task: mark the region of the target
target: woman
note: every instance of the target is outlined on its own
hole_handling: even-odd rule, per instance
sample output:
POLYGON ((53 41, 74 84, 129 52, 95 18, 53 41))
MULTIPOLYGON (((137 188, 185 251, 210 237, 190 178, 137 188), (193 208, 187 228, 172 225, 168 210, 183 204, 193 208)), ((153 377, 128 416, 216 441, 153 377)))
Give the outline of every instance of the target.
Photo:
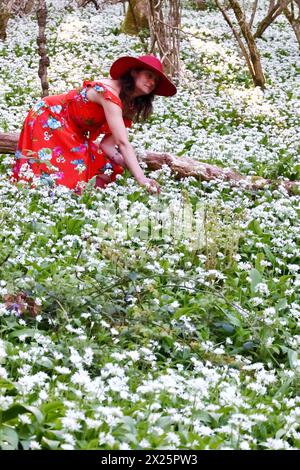
POLYGON ((111 79, 104 79, 95 82, 85 81, 82 88, 64 94, 46 97, 36 104, 27 116, 21 133, 13 171, 13 178, 30 181, 34 175, 51 184, 61 184, 80 192, 91 178, 96 176, 96 186, 105 187, 110 181, 115 181, 117 174, 122 174, 124 167, 128 168, 139 184, 146 187, 151 192, 160 191, 157 182, 146 177, 138 162, 133 148, 128 139, 126 127, 130 127, 133 121, 145 120, 151 114, 154 95, 171 96, 176 93, 176 88, 163 72, 161 61, 151 55, 136 57, 121 57, 112 64, 110 71, 111 79), (105 134, 99 146, 93 141, 101 134, 105 134))

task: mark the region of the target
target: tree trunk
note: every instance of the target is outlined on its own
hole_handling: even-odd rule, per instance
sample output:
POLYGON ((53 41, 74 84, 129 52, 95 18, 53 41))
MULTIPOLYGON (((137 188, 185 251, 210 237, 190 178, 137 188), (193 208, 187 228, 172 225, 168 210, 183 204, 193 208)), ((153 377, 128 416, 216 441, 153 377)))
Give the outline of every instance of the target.
POLYGON ((269 9, 267 14, 259 24, 256 31, 254 35, 254 38, 261 38, 266 29, 271 25, 280 14, 282 14, 284 6, 286 6, 292 0, 284 0, 284 3, 280 0, 279 0, 275 2, 270 2, 269 9))
POLYGON ((254 2, 252 6, 252 10, 251 17, 249 22, 249 26, 250 30, 252 28, 256 13, 257 12, 258 0, 254 0, 254 2))
POLYGON ((206 10, 208 5, 208 4, 207 0, 194 0, 193 2, 198 10, 206 10))
POLYGON ((180 45, 181 6, 181 0, 149 0, 149 21, 151 40, 151 52, 158 50, 163 64, 165 73, 171 78, 175 79, 179 77, 180 71, 180 61, 179 57, 180 45))
POLYGON ((35 2, 35 0, 27 0, 25 5, 24 8, 24 14, 28 14, 31 13, 35 2))
POLYGON ((260 56, 254 37, 251 31, 249 23, 247 23, 245 14, 242 10, 237 0, 228 0, 229 3, 239 24, 240 31, 237 31, 230 18, 224 6, 222 6, 219 0, 214 1, 222 13, 224 18, 230 27, 240 47, 255 86, 258 86, 263 89, 265 88, 265 79, 261 63, 260 56), (241 35, 243 36, 246 46, 245 45, 242 40, 241 35))
POLYGON ((49 87, 47 75, 47 67, 51 64, 47 55, 46 44, 46 39, 45 32, 47 16, 47 9, 45 0, 39 0, 37 12, 37 17, 39 29, 39 34, 37 40, 38 50, 40 57, 38 74, 40 78, 41 82, 42 90, 42 96, 44 97, 49 95, 49 87))
POLYGON ((0 39, 5 40, 6 38, 6 30, 9 18, 12 16, 17 15, 27 14, 31 12, 34 6, 35 0, 0 0, 0 39))
MULTIPOLYGON (((292 0, 290 7, 286 6, 284 6, 283 10, 283 11, 291 26, 295 34, 297 41, 300 47, 300 0, 292 0), (298 10, 298 14, 296 14, 296 10, 298 10)), ((281 0, 282 4, 284 5, 283 1, 281 0)))
POLYGON ((35 0, 0 0, 0 39, 5 40, 6 38, 6 30, 9 18, 14 15, 28 15, 32 10, 35 0))
POLYGON ((7 35, 6 31, 8 22, 10 17, 10 13, 2 7, 1 3, 0 5, 0 40, 6 40, 7 35))
POLYGON ((270 12, 274 6, 276 2, 276 0, 269 0, 268 14, 270 12))
POLYGON ((261 63, 260 56, 258 49, 256 45, 254 37, 252 33, 246 20, 245 15, 242 10, 237 0, 228 0, 233 10, 238 22, 243 36, 248 46, 252 65, 253 65, 253 75, 254 84, 259 87, 264 88, 265 83, 265 79, 261 63))
POLYGON ((126 16, 123 23, 122 27, 122 31, 127 34, 135 35, 142 31, 142 30, 149 29, 148 18, 148 0, 128 0, 128 4, 126 16))
MULTIPOLYGON (((150 170, 156 170, 161 168, 165 165, 169 166, 178 179, 189 177, 193 177, 197 179, 206 181, 217 180, 227 181, 232 186, 253 190, 262 189, 270 184, 275 187, 282 186, 291 194, 300 193, 300 181, 283 181, 269 180, 256 176, 244 176, 230 169, 227 169, 190 159, 191 158, 176 157, 166 153, 159 153, 147 152, 144 156, 139 156, 139 160, 145 162, 147 166, 150 170)), ((0 133, 0 154, 5 153, 12 154, 16 151, 19 137, 18 133, 0 133)))
POLYGON ((13 4, 14 6, 14 0, 0 0, 0 38, 1 40, 5 40, 7 36, 6 32, 8 21, 12 14, 13 4))

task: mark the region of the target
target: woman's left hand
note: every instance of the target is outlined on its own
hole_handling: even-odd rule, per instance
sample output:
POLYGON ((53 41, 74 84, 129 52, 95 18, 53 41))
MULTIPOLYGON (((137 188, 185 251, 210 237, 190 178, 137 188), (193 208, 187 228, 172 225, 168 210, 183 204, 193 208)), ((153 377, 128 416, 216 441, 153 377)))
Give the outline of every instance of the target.
POLYGON ((140 185, 145 187, 150 194, 155 193, 159 194, 160 192, 160 187, 156 180, 150 179, 152 178, 143 177, 143 178, 138 180, 138 182, 140 185))

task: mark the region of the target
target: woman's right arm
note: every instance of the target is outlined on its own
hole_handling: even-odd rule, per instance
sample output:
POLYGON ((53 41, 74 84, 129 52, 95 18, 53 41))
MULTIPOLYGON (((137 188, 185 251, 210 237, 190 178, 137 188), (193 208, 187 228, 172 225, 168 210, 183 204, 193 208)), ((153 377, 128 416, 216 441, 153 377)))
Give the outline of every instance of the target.
POLYGON ((118 165, 124 167, 122 168, 126 168, 126 165, 124 160, 122 156, 118 150, 115 144, 114 137, 111 135, 105 135, 101 141, 99 145, 100 148, 105 154, 108 158, 118 165))
POLYGON ((99 104, 103 107, 106 119, 114 139, 115 143, 124 159, 127 167, 139 184, 140 184, 149 188, 150 192, 159 192, 159 186, 156 181, 146 177, 138 162, 134 149, 128 139, 127 131, 123 121, 122 110, 118 105, 106 99, 99 93, 95 90, 91 88, 87 92, 88 99, 99 104))

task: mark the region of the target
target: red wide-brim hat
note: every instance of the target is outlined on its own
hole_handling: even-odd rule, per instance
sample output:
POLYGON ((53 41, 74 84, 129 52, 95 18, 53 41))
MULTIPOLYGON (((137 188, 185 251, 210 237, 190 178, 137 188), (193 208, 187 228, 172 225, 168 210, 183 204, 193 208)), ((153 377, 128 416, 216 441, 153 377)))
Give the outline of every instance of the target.
POLYGON ((113 63, 110 70, 110 74, 113 79, 117 79, 121 77, 132 68, 139 69, 148 69, 156 73, 160 78, 159 83, 153 92, 155 95, 166 96, 172 96, 176 94, 176 87, 167 77, 163 72, 163 68, 162 64, 158 58, 152 55, 145 55, 134 58, 136 57, 125 56, 118 59, 113 63))

